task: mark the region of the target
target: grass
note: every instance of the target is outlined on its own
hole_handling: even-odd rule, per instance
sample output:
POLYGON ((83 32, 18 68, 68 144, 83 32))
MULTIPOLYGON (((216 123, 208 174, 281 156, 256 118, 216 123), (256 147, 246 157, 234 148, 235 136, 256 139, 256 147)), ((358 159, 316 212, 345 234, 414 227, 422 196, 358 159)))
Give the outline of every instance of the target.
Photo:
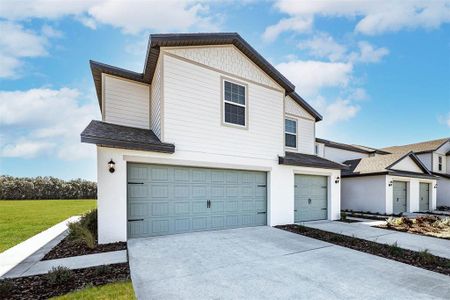
POLYGON ((51 299, 60 300, 76 300, 80 299, 87 300, 94 299, 98 300, 117 299, 136 299, 132 285, 131 281, 123 281, 125 282, 120 282, 108 284, 102 286, 94 287, 90 287, 77 291, 61 296, 53 298, 51 299))
POLYGON ((64 220, 71 216, 80 215, 96 207, 96 200, 0 200, 0 253, 11 247, 64 220))

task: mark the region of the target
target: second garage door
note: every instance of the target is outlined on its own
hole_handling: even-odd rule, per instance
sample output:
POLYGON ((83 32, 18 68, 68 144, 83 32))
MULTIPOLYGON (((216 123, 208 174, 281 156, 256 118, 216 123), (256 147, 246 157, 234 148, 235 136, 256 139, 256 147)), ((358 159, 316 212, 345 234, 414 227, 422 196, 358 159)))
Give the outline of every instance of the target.
POLYGON ((155 236, 189 232, 253 226, 266 225, 267 211, 266 173, 262 172, 198 168, 141 164, 128 164, 128 238, 155 236))
POLYGON ((398 214, 403 213, 407 211, 407 182, 395 181, 393 183, 393 212, 394 214, 398 214))
POLYGON ((317 220, 327 219, 327 176, 301 175, 295 175, 294 206, 294 221, 297 222, 317 220))
POLYGON ((420 197, 419 208, 420 211, 428 211, 429 209, 429 186, 431 186, 427 183, 420 183, 420 187, 419 196, 420 197))

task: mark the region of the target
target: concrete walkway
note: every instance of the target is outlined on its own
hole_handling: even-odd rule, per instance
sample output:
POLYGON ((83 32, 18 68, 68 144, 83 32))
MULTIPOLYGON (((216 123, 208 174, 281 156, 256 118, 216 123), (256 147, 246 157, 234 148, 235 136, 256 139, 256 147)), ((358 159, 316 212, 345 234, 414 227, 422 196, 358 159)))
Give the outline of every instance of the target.
POLYGON ((422 251, 426 249, 431 253, 438 256, 450 259, 450 240, 436 238, 415 234, 400 232, 372 227, 369 225, 375 225, 381 222, 377 221, 371 221, 359 223, 347 223, 336 221, 314 221, 310 222, 298 223, 307 227, 308 227, 359 238, 381 243, 392 245, 396 242, 399 247, 415 251, 422 251))
POLYGON ((47 245, 47 247, 51 246, 53 240, 54 245, 64 238, 64 233, 67 229, 67 224, 78 221, 80 217, 78 216, 73 216, 32 237, 21 243, 1 253, 0 254, 0 277, 2 276, 28 258, 31 258, 30 263, 42 258, 30 257, 39 250, 47 245))
POLYGON ((119 251, 116 251, 94 254, 85 255, 65 258, 49 260, 39 261, 35 263, 28 268, 15 268, 3 276, 10 278, 44 274, 51 270, 52 268, 60 266, 66 267, 70 269, 78 269, 104 265, 114 264, 127 262, 127 250, 123 250, 119 251))
POLYGON ((192 233, 141 239, 128 240, 129 257, 132 282, 138 299, 378 299, 450 299, 450 277, 387 259, 327 243, 300 235, 265 226, 248 228, 192 233))

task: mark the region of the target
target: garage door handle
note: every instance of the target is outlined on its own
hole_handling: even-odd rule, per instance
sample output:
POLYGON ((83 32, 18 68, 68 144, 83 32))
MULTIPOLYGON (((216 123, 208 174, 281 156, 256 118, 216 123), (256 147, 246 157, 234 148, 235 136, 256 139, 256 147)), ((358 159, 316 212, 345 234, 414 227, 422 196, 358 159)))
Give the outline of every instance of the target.
POLYGON ((128 182, 128 184, 145 184, 142 182, 128 182))
POLYGON ((144 219, 129 219, 128 222, 135 222, 140 221, 144 221, 144 219))
POLYGON ((309 197, 308 202, 308 204, 311 204, 311 200, 312 201, 309 197))

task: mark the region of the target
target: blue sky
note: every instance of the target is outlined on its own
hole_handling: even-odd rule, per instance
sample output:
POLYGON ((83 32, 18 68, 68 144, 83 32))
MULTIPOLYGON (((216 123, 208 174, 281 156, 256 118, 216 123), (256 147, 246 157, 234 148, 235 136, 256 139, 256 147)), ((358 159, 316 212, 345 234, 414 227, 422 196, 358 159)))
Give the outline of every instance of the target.
POLYGON ((0 10, 0 173, 18 176, 42 176, 49 175, 67 179, 80 177, 95 180, 95 146, 79 143, 79 134, 91 119, 99 119, 100 115, 88 62, 91 59, 141 72, 143 68, 147 41, 149 33, 185 32, 236 31, 294 83, 299 93, 324 116, 324 121, 318 123, 317 136, 343 142, 379 147, 408 143, 450 136, 450 1, 332 1, 185 1, 122 1, 104 0, 82 1, 37 1, 3 1, 0 10))

